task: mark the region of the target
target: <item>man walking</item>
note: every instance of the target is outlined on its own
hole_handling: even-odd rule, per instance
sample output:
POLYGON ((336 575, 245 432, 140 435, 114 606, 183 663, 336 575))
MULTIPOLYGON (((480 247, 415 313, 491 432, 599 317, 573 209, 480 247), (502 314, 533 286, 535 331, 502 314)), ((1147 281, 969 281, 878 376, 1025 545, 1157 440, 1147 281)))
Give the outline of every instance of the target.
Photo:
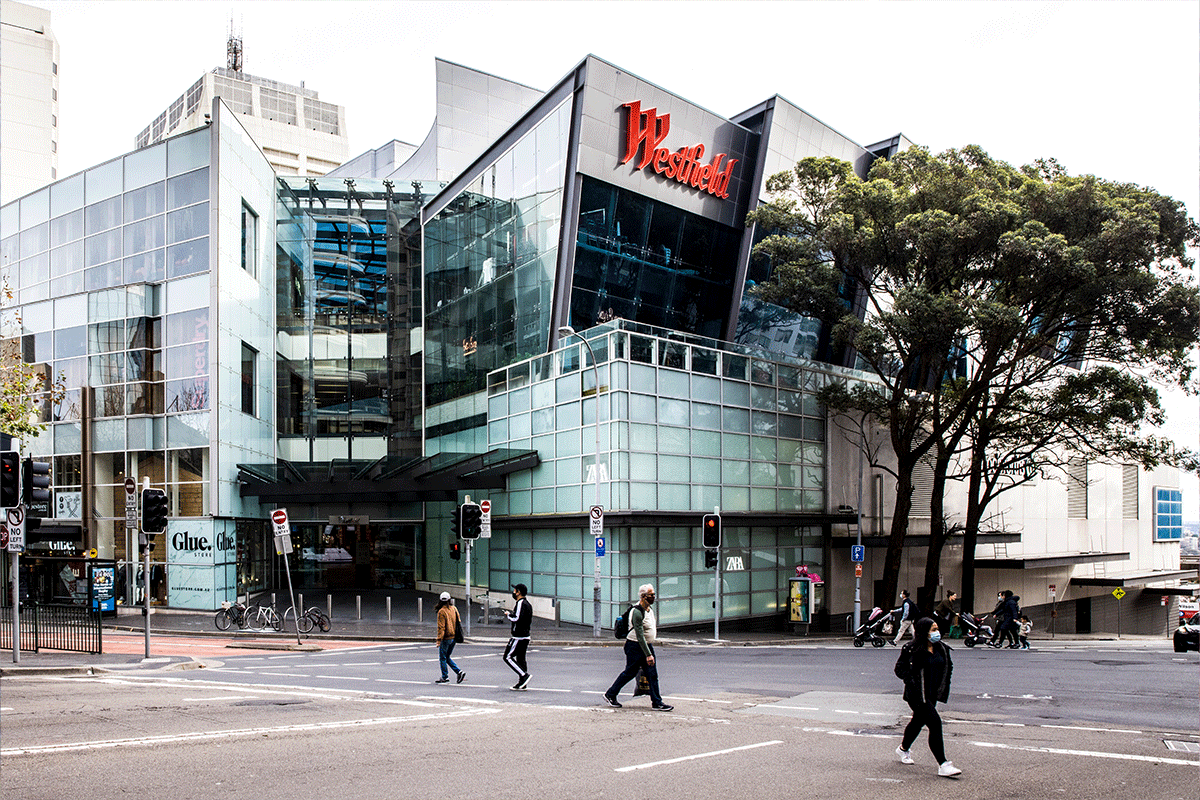
POLYGON ((673 706, 664 703, 659 691, 656 661, 653 645, 656 639, 656 618, 651 607, 657 598, 653 584, 645 584, 639 587, 639 603, 631 607, 629 614, 629 632, 624 643, 626 667, 603 696, 605 701, 610 707, 621 708, 617 698, 622 687, 637 676, 639 670, 643 671, 649 683, 649 690, 653 710, 668 712, 673 710, 673 706))
POLYGON ((900 611, 899 626, 898 631, 895 637, 891 642, 893 646, 897 645, 906 633, 912 634, 915 620, 915 608, 910 598, 908 590, 901 590, 901 606, 893 611, 900 611))
POLYGON ((505 615, 511 622, 510 638, 504 652, 503 660, 518 676, 517 682, 511 689, 515 691, 526 689, 530 676, 526 661, 526 654, 530 639, 530 629, 533 615, 531 604, 526 598, 528 589, 525 584, 519 583, 512 586, 512 596, 516 603, 511 612, 506 611, 505 615))

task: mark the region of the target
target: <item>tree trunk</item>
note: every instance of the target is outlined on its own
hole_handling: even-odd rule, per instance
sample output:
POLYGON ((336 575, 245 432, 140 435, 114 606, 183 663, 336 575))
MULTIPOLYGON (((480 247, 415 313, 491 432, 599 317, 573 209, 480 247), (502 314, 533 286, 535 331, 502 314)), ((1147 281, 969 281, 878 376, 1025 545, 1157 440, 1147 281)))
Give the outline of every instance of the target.
POLYGON ((984 507, 981 501, 983 458, 981 445, 977 444, 972 453, 972 460, 969 478, 967 509, 963 541, 962 584, 960 595, 960 610, 975 612, 975 549, 984 507))
POLYGON ((947 481, 946 474, 950 457, 939 454, 934 471, 934 480, 930 505, 930 535, 923 584, 918 594, 918 604, 923 614, 930 615, 935 604, 941 570, 940 563, 941 554, 948 536, 948 527, 945 520, 944 494, 947 481))
POLYGON ((882 608, 892 608, 898 597, 898 577, 902 562, 904 542, 907 532, 912 504, 913 486, 912 475, 914 463, 898 464, 896 499, 886 554, 880 594, 873 598, 874 604, 882 608))

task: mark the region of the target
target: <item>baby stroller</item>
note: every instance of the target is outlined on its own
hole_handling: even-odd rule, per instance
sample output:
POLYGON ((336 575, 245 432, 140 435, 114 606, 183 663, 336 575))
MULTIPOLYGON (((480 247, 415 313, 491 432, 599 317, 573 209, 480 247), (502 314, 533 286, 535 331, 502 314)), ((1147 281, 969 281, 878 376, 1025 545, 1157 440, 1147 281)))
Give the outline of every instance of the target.
POLYGON ((960 615, 960 624, 964 637, 964 643, 968 648, 973 647, 978 643, 988 644, 994 635, 992 627, 984 623, 983 619, 964 611, 960 615))
POLYGON ((861 624, 855 632, 853 641, 854 647, 862 647, 869 639, 873 647, 883 647, 886 643, 884 636, 894 630, 893 615, 878 607, 874 607, 867 620, 861 624))

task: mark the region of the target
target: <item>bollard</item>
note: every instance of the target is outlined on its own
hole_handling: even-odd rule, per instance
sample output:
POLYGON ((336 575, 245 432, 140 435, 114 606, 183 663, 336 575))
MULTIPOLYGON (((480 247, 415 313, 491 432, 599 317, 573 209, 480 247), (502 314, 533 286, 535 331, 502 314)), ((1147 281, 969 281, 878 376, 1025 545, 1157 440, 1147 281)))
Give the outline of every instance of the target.
POLYGON ((356 594, 356 599, 357 619, 360 620, 362 619, 361 603, 361 596, 356 594))
POLYGON ((303 600, 303 594, 298 592, 297 609, 297 614, 303 615, 304 611, 303 600))
POLYGON ((387 621, 391 622, 392 618, 391 605, 392 605, 390 595, 386 599, 387 621))
POLYGON ((332 620, 332 595, 327 593, 327 616, 332 620))
POLYGON ((274 592, 272 592, 271 597, 271 602, 273 606, 275 605, 276 601, 276 596, 274 592))
POLYGON ((417 610, 418 624, 423 623, 423 598, 419 597, 417 599, 417 610))
POLYGON ((490 625, 490 604, 488 595, 484 594, 481 599, 482 601, 482 620, 484 625, 490 625))
POLYGON ((555 617, 555 621, 556 627, 561 628, 561 600, 555 599, 554 601, 555 617))

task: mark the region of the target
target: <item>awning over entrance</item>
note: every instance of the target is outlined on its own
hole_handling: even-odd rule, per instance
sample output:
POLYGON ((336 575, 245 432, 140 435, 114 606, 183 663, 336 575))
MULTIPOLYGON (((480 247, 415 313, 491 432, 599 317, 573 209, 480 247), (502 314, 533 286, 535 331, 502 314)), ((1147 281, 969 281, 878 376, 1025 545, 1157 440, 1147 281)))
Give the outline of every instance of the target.
MULTIPOLYGON (((1122 573, 1104 576, 1085 578, 1072 578, 1072 584, 1086 586, 1111 587, 1139 587, 1154 583, 1179 580, 1196 576, 1196 570, 1159 570, 1122 573)), ((1151 591, 1163 594, 1172 594, 1166 589, 1160 590, 1156 588, 1151 591)))
MULTIPOLYGON (((1126 560, 1130 558, 1130 552, 1098 552, 1068 553, 1037 555, 1003 558, 975 558, 976 568, 986 569, 1011 570, 1044 569, 1083 564, 1126 560)), ((1073 579, 1073 583, 1081 583, 1080 579, 1073 579)))
POLYGON ((384 457, 374 461, 336 460, 325 462, 292 462, 283 460, 270 464, 237 464, 241 496, 259 497, 261 502, 287 503, 300 501, 310 503, 456 501, 460 492, 479 489, 504 489, 506 474, 539 466, 540 458, 536 450, 495 449, 482 454, 466 453, 443 453, 423 458, 384 457))

